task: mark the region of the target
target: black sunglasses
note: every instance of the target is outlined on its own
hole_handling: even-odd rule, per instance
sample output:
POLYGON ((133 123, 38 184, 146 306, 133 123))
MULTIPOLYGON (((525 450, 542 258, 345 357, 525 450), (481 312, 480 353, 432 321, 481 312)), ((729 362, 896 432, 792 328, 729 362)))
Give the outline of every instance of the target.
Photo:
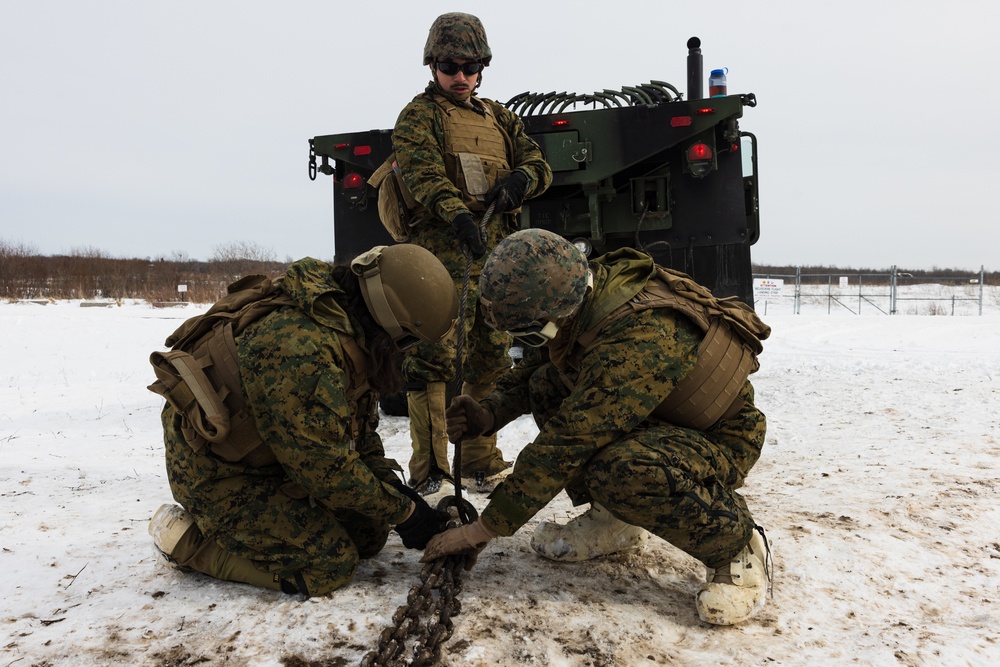
POLYGON ((462 64, 446 61, 436 62, 435 66, 437 70, 448 76, 455 76, 460 70, 464 75, 469 76, 480 73, 484 67, 483 63, 479 62, 471 62, 462 64))

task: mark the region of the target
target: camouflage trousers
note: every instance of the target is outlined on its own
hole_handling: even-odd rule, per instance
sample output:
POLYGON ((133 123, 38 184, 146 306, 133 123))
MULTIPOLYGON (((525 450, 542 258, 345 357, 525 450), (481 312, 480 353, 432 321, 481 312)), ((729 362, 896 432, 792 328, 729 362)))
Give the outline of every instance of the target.
MULTIPOLYGON (((575 505, 596 501, 622 521, 644 528, 712 568, 731 561, 749 541, 755 523, 743 497, 736 491, 759 456, 764 440, 766 425, 764 415, 753 407, 753 388, 748 382, 741 395, 748 405, 736 417, 704 432, 663 423, 648 423, 599 450, 567 486, 566 491, 575 505)), ((552 364, 546 364, 533 375, 530 382, 531 410, 539 426, 557 411, 568 391, 552 364)))
MULTIPOLYGON (((281 590, 320 596, 345 585, 351 580, 360 560, 374 556, 385 546, 390 528, 384 520, 377 521, 345 508, 330 509, 311 501, 303 489, 290 484, 281 466, 250 468, 238 463, 228 463, 206 453, 196 453, 184 439, 180 419, 167 403, 163 409, 164 439, 168 478, 173 498, 192 515, 205 541, 213 542, 224 552, 264 573, 277 575, 281 590)), ((368 464, 381 477, 391 475, 395 462, 380 458, 370 460, 368 464)), ((248 577, 233 579, 214 569, 194 566, 196 570, 217 578, 247 582, 248 577)), ((219 554, 215 554, 213 561, 226 560, 219 554)))
MULTIPOLYGON (((496 331, 485 324, 481 310, 478 306, 479 289, 478 280, 485 258, 473 262, 468 287, 468 298, 463 307, 462 317, 467 339, 462 368, 464 382, 477 385, 492 385, 511 364, 509 355, 510 337, 505 333, 496 331)), ((410 386, 436 382, 452 382, 455 377, 458 331, 436 344, 420 344, 404 357, 403 374, 410 386)), ((456 291, 461 295, 466 259, 459 247, 451 225, 438 220, 430 220, 414 228, 411 241, 428 249, 444 264, 455 282, 456 291)), ((487 248, 493 248, 502 237, 499 219, 495 219, 488 232, 487 248)))
POLYGON ((351 582, 360 560, 372 557, 381 551, 387 541, 390 526, 346 509, 330 510, 310 502, 309 498, 292 498, 279 491, 244 508, 210 538, 214 538, 221 548, 234 555, 250 560, 255 567, 265 572, 276 574, 282 583, 282 590, 314 596, 324 595, 351 582))

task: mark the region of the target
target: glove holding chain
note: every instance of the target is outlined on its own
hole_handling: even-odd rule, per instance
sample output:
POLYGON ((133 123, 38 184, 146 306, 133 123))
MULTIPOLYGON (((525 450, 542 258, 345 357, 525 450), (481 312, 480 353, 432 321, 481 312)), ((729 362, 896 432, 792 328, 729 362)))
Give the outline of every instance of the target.
POLYGON ((413 510, 405 520, 393 528, 399 534, 404 546, 413 549, 424 549, 428 542, 433 536, 446 530, 450 515, 446 512, 434 509, 414 490, 396 479, 390 484, 413 502, 413 510))
POLYGON ((464 252, 468 252, 476 260, 480 259, 486 252, 486 247, 481 237, 479 229, 472 217, 471 213, 462 213, 453 220, 452 225, 460 246, 464 252))
POLYGON ((521 207, 527 190, 528 178, 522 171, 515 170, 507 177, 496 182, 493 187, 488 190, 485 196, 486 203, 495 203, 495 213, 502 213, 512 211, 521 207))
POLYGON ((477 561, 479 555, 492 539, 497 538, 497 533, 484 524, 481 517, 477 521, 448 530, 429 541, 420 562, 429 562, 444 556, 464 553, 466 556, 465 569, 470 571, 477 561))
POLYGON ((495 418, 491 411, 484 407, 472 397, 467 395, 457 395, 452 401, 445 413, 446 421, 446 430, 450 441, 456 443, 465 438, 473 438, 478 437, 492 430, 495 418))

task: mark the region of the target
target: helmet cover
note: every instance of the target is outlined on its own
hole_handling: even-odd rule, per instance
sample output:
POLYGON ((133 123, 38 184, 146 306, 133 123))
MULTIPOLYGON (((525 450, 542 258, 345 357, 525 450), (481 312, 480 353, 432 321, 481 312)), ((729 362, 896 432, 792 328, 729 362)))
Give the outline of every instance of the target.
POLYGON ((553 321, 570 317, 577 312, 586 295, 589 279, 589 268, 585 256, 570 242, 557 234, 541 229, 525 229, 511 234, 499 243, 488 258, 482 270, 479 281, 481 300, 487 315, 487 322, 499 330, 515 331, 540 321, 553 321))
POLYGON ((438 17, 431 26, 424 49, 423 65, 429 65, 438 60, 464 59, 470 61, 478 61, 488 66, 492 58, 492 53, 487 40, 486 32, 478 17, 466 13, 454 12, 444 14, 438 17))

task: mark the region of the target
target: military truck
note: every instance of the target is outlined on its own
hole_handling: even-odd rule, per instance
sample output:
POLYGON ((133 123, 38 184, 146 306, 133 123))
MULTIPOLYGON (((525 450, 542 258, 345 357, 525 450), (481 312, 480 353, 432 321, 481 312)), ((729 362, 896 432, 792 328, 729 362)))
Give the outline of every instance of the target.
MULTIPOLYGON (((505 104, 522 118, 528 134, 538 142, 553 171, 553 185, 541 196, 526 202, 519 217, 520 228, 544 228, 568 238, 589 255, 597 255, 630 245, 651 254, 659 264, 686 272, 721 297, 734 295, 753 306, 750 246, 759 239, 759 222, 756 137, 738 126, 744 108, 757 106, 753 93, 704 98, 701 41, 695 36, 687 42, 687 100, 673 85, 661 81, 586 94, 565 93, 521 93, 505 104)), ((309 175, 314 181, 319 173, 333 176, 335 261, 346 261, 374 245, 394 243, 378 219, 377 193, 367 182, 391 151, 391 129, 317 136, 309 140, 309 175)))

